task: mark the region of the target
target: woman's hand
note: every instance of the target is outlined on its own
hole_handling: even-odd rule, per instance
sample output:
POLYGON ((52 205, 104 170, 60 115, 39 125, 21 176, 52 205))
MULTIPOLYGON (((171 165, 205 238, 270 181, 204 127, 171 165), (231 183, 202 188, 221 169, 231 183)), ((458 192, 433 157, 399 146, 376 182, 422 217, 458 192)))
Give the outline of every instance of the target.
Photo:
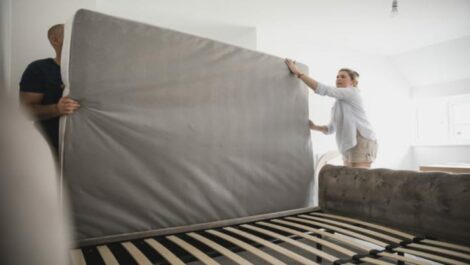
POLYGON ((317 127, 314 123, 313 121, 309 120, 309 127, 311 130, 315 130, 317 127))
POLYGON ((316 91, 318 84, 318 82, 317 81, 301 72, 301 71, 297 66, 293 60, 287 58, 286 57, 285 62, 291 72, 295 75, 301 80, 309 87, 316 91))
POLYGON ((319 131, 325 134, 329 133, 328 132, 328 128, 329 127, 325 126, 316 125, 313 121, 309 120, 309 127, 312 131, 313 130, 319 131))
POLYGON ((286 58, 285 61, 285 62, 289 69, 294 75, 299 76, 299 74, 302 74, 300 70, 297 67, 295 63, 295 61, 286 58))

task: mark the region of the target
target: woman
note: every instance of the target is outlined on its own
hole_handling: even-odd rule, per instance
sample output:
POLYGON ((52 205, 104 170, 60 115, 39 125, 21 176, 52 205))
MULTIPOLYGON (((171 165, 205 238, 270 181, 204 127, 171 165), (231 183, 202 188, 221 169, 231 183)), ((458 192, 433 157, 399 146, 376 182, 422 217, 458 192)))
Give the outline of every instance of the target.
POLYGON ((300 79, 316 93, 323 96, 327 96, 337 98, 332 110, 330 123, 326 126, 319 126, 309 120, 310 129, 320 131, 327 135, 336 132, 336 139, 339 150, 343 157, 345 166, 360 168, 369 168, 376 157, 377 149, 377 143, 375 135, 367 118, 360 93, 357 87, 359 74, 352 70, 344 68, 339 70, 336 80, 336 87, 327 86, 318 82, 300 71, 293 60, 287 59, 285 61, 290 71, 300 79))

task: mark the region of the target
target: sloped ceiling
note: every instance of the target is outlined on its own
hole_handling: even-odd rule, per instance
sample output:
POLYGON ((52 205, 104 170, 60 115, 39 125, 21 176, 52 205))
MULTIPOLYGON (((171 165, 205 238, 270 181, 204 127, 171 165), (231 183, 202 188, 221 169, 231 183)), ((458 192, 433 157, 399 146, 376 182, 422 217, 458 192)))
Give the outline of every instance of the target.
MULTIPOLYGON (((393 59, 408 81, 411 87, 421 87, 436 84, 440 84, 464 80, 468 87, 468 81, 470 81, 470 36, 465 37, 432 45, 394 56, 393 59)), ((468 90, 470 93, 470 86, 468 90)), ((447 87, 450 89, 453 87, 447 87)))
POLYGON ((288 40, 292 42, 301 43, 304 47, 337 49, 366 54, 389 56, 409 82, 411 87, 416 87, 459 80, 470 79, 470 51, 468 47, 470 32, 470 0, 398 0, 398 16, 391 18, 392 0, 243 0, 97 0, 97 10, 126 17, 132 19, 185 31, 202 32, 201 28, 212 30, 216 27, 225 28, 249 28, 279 36, 279 41, 288 40))
POLYGON ((342 43, 344 48, 389 55, 397 54, 438 43, 470 35, 470 0, 398 0, 399 15, 391 19, 391 12, 392 0, 336 0, 332 1, 322 0, 202 0, 195 1, 180 0, 97 0, 97 8, 116 14, 124 14, 130 18, 153 23, 179 25, 188 24, 193 25, 223 25, 253 27, 289 33, 300 41, 321 40, 325 42, 331 42, 342 43))

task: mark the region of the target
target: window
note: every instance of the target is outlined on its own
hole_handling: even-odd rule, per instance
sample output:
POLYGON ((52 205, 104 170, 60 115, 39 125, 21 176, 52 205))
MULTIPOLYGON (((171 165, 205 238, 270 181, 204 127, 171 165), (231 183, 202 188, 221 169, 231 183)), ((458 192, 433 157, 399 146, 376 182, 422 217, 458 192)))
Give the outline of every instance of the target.
POLYGON ((470 95, 459 95, 461 96, 446 97, 418 100, 416 106, 416 110, 415 145, 470 145, 470 95))
POLYGON ((449 114, 450 120, 450 135, 452 139, 458 142, 470 142, 470 96, 465 99, 461 99, 453 101, 449 104, 450 116, 449 114))

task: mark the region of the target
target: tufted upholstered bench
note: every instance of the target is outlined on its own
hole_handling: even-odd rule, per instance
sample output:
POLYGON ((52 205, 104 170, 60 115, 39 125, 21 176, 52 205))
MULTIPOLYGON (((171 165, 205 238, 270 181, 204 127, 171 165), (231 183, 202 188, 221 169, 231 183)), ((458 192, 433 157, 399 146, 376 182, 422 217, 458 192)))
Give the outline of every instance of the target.
POLYGON ((322 169, 320 176, 320 188, 319 192, 320 206, 323 211, 365 220, 393 227, 416 234, 421 234, 463 244, 470 245, 470 174, 453 174, 438 172, 420 172, 399 170, 381 169, 366 170, 332 166, 328 165, 322 169))

